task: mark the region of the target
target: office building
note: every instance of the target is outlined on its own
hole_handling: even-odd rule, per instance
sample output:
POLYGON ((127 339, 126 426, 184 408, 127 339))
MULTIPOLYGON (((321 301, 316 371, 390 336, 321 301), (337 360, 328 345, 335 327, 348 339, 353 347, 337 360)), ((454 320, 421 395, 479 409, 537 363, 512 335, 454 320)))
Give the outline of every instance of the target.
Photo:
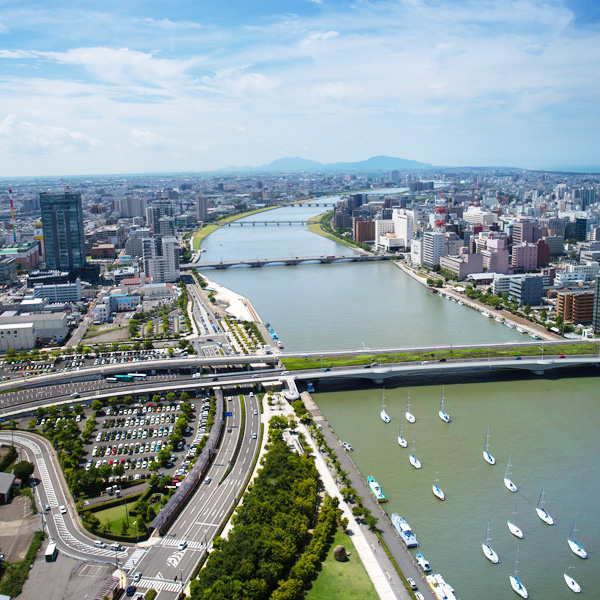
POLYGON ((198 221, 202 222, 206 222, 208 219, 208 204, 206 196, 202 195, 199 195, 196 200, 196 217, 198 221))
POLYGON ((179 245, 176 238, 172 236, 167 236, 163 237, 156 237, 143 239, 143 257, 145 273, 152 278, 152 283, 170 283, 178 281, 180 276, 179 261, 179 245))
POLYGON ((533 271, 537 269, 538 263, 538 248, 537 244, 527 243, 523 243, 518 245, 513 245, 512 252, 512 267, 526 271, 533 271))
POLYGON ((598 335, 600 334, 600 275, 596 280, 595 284, 594 293, 593 316, 592 326, 595 334, 598 335))
POLYGON ((34 297, 38 299, 45 299, 52 303, 75 302, 81 301, 82 295, 81 281, 78 277, 75 283, 57 284, 53 285, 35 284, 33 287, 34 297))
POLYGON ((423 266, 431 269, 440 264, 440 259, 446 252, 445 236, 444 232, 428 231, 423 234, 423 245, 422 256, 423 266))
POLYGON ((46 262, 48 269, 55 270, 67 270, 73 274, 78 274, 83 270, 86 264, 83 212, 81 194, 76 192, 50 193, 42 192, 40 196, 42 223, 46 262))
POLYGON ((151 205, 147 209, 146 213, 147 219, 147 226, 151 229, 153 233, 159 233, 159 220, 165 217, 173 219, 175 215, 174 205, 171 200, 164 198, 160 198, 153 201, 151 205))
POLYGON ((520 305, 525 305, 536 306, 541 304, 543 292, 543 278, 539 275, 522 275, 511 278, 508 292, 509 296, 517 300, 520 305))
POLYGON ((16 261, 14 257, 10 256, 0 256, 0 285, 10 285, 14 284, 17 280, 16 261))

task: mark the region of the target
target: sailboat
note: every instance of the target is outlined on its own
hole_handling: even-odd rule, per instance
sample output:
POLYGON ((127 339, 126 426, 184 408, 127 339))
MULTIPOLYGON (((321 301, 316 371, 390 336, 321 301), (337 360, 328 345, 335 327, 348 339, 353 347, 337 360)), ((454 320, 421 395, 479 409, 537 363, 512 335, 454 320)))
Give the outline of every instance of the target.
POLYGON ((499 563, 499 557, 491 547, 489 543, 491 539, 489 533, 490 535, 490 530, 489 519, 488 523, 486 539, 484 543, 482 543, 482 550, 485 557, 491 562, 495 564, 499 563))
POLYGON ((391 419, 388 415, 385 410, 385 389, 383 388, 382 406, 380 414, 381 419, 386 423, 390 423, 391 419))
POLYGON ((543 507, 544 503, 544 487, 542 490, 538 504, 536 508, 536 512, 538 516, 541 520, 549 525, 553 525, 554 523, 553 519, 543 507))
POLYGON ((444 407, 444 385, 443 387, 442 396, 439 411, 438 413, 441 420, 447 423, 451 422, 450 421, 450 417, 449 414, 445 412, 444 407))
POLYGON ((406 420, 410 423, 414 423, 416 422, 416 418, 414 416, 410 411, 410 392, 408 392, 407 407, 407 409, 405 415, 406 420))
POLYGON ((414 453, 415 452, 415 448, 416 436, 414 436, 413 440, 413 444, 412 453, 409 458, 409 460, 411 464, 414 468, 419 469, 421 468, 421 464, 419 460, 416 457, 414 453))
MULTIPOLYGON (((570 576, 566 573, 563 574, 564 578, 567 585, 573 592, 577 593, 581 593, 581 588, 577 582, 570 576)), ((574 567, 570 566, 569 569, 573 568, 574 567)))
POLYGON ((578 556, 583 559, 587 558, 587 552, 581 547, 579 543, 571 538, 577 530, 576 526, 577 522, 577 514, 576 514, 574 522, 568 537, 568 543, 570 548, 572 552, 578 556))
MULTIPOLYGON (((510 532, 514 536, 522 539, 524 536, 522 530, 513 523, 509 521, 507 521, 507 525, 510 532)), ((514 503, 513 516, 513 520, 516 513, 516 497, 514 503)))
POLYGON ((511 492, 517 492, 517 487, 511 480, 509 476, 511 475, 511 456, 509 456, 509 459, 504 479, 504 484, 507 489, 511 492))
POLYGON ((402 423, 400 420, 400 429, 398 437, 398 443, 401 447, 406 448, 407 446, 407 442, 403 436, 402 433, 402 423))
POLYGON ((490 465, 494 465, 496 461, 494 457, 489 453, 489 425, 487 429, 485 444, 484 445, 483 456, 484 460, 490 464, 490 465))
POLYGON ((443 491, 439 488, 438 483, 439 479, 438 478, 438 464, 436 460, 436 476, 434 484, 432 485, 432 489, 433 493, 438 499, 442 501, 445 500, 445 495, 443 491))
POLYGON ((511 584, 512 589, 519 595, 523 598, 528 599, 528 593, 525 587, 520 581, 517 576, 518 570, 518 566, 519 546, 517 549, 517 556, 516 561, 515 570, 513 575, 509 575, 509 579, 511 584))

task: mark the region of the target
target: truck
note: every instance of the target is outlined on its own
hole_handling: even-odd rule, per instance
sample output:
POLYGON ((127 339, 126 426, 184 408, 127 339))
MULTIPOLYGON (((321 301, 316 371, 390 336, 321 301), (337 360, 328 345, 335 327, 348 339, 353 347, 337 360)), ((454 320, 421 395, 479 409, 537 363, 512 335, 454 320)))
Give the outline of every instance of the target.
POLYGON ((58 554, 58 549, 55 542, 50 541, 47 548, 45 552, 45 561, 47 562, 51 562, 55 561, 58 554))

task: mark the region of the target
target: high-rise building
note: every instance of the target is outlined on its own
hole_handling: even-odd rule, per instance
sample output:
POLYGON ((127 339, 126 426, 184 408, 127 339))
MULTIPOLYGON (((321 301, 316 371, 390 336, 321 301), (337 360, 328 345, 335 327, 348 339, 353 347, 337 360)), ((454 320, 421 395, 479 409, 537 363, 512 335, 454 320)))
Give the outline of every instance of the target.
POLYGON ((423 265, 431 269, 440 264, 440 259, 445 253, 445 234, 442 232, 428 231, 423 234, 422 251, 422 257, 423 265))
POLYGON ((159 220, 164 217, 174 218, 175 214, 174 206, 171 200, 164 198, 160 198, 153 201, 146 211, 147 219, 147 226, 155 233, 159 233, 159 220))
POLYGON ((600 276, 596 279, 595 286, 595 290, 593 308, 593 319, 592 323, 594 332, 596 335, 600 334, 600 276))
POLYGON ((207 221, 208 214, 207 211, 207 201, 206 196, 202 195, 197 196, 196 203, 196 217, 198 221, 205 222, 207 221))
POLYGON ((76 192, 48 193, 42 192, 40 197, 42 224, 46 264, 49 269, 56 270, 67 270, 72 273, 78 273, 85 267, 86 261, 82 203, 81 194, 76 192))
POLYGON ((144 269, 147 275, 151 277, 154 283, 169 283, 178 281, 180 276, 179 259, 179 245, 176 238, 172 236, 158 236, 151 238, 142 238, 144 269))

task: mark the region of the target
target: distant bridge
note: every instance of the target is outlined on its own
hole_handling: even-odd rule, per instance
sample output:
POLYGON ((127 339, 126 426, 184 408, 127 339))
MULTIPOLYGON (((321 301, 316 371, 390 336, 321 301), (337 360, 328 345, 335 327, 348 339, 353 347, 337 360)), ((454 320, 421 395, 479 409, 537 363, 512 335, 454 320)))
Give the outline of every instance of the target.
POLYGON ((201 269, 225 269, 236 266, 261 267, 269 265, 296 266, 302 264, 325 264, 338 263, 361 262, 370 262, 377 261, 390 260, 394 257, 385 255, 358 254, 356 255, 337 255, 306 257, 296 257, 238 260, 214 262, 203 262, 191 263, 180 265, 180 269, 184 270, 194 268, 201 269))
POLYGON ((274 225, 278 226, 283 225, 304 225, 310 222, 307 220, 283 220, 271 221, 267 220, 263 221, 247 220, 235 220, 237 221, 228 222, 225 226, 248 226, 263 225, 265 226, 270 225, 274 225))

